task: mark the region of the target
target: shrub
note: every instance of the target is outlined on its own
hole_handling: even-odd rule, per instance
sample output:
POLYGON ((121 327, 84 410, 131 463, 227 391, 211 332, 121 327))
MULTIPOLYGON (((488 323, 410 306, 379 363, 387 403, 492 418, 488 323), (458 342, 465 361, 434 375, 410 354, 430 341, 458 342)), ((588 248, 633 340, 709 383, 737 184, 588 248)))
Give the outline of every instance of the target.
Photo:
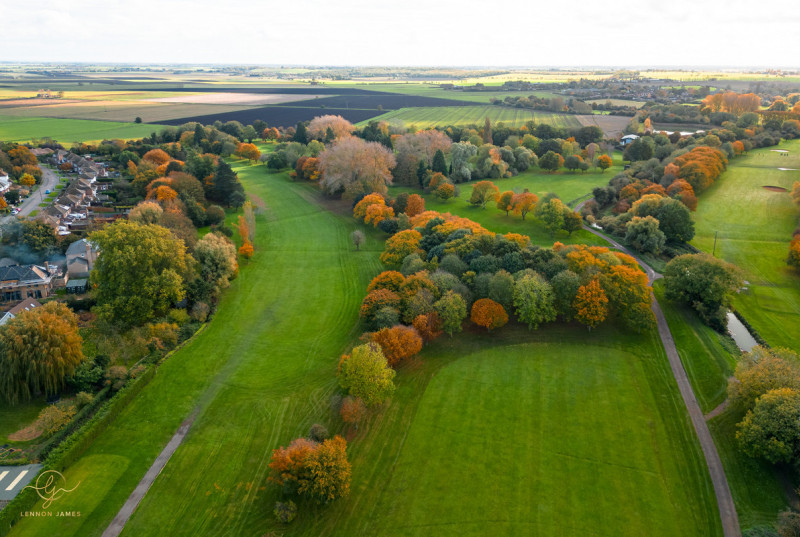
POLYGON ((329 434, 328 429, 324 426, 320 424, 314 423, 311 427, 309 431, 308 438, 313 441, 318 443, 323 441, 329 438, 329 434))
POLYGON ((76 401, 77 409, 79 410, 92 403, 95 397, 90 393, 84 392, 86 391, 82 391, 76 394, 76 401))
POLYGON ((76 413, 75 406, 70 406, 66 408, 62 408, 57 405, 50 405, 41 411, 38 417, 37 422, 40 426, 44 434, 48 436, 54 434, 68 423, 76 413))
POLYGON ((185 309, 170 309, 168 316, 169 320, 178 325, 182 325, 190 321, 190 317, 188 313, 185 309))
POLYGON ((295 519, 297 512, 297 506, 293 501, 289 500, 288 502, 276 502, 273 513, 280 522, 286 524, 291 523, 295 519))

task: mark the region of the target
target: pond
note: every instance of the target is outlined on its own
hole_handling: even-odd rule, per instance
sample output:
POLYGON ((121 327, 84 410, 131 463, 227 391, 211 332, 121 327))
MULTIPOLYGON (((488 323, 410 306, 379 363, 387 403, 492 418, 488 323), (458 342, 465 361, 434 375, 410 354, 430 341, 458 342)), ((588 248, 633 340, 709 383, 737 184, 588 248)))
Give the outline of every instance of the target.
POLYGON ((727 325, 729 333, 739 348, 744 352, 749 352, 754 347, 758 345, 756 341, 745 326, 741 322, 732 312, 727 312, 727 325))

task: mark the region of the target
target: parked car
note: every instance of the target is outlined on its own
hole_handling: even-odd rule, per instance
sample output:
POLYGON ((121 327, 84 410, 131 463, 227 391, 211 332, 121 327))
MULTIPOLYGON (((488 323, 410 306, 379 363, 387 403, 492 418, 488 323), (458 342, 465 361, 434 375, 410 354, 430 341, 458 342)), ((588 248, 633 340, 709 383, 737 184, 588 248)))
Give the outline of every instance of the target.
POLYGON ((11 211, 12 213, 12 215, 16 215, 22 210, 19 208, 15 208, 11 211))

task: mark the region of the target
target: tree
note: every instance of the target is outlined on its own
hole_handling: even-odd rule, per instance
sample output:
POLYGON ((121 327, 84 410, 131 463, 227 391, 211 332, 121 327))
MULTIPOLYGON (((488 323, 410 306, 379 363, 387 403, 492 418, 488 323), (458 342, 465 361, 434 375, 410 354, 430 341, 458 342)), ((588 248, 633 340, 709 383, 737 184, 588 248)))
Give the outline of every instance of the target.
POLYGON ((253 245, 249 240, 245 240, 245 242, 240 247, 238 251, 239 255, 243 256, 244 258, 249 259, 254 255, 254 249, 253 245))
POLYGON ((566 208, 564 212, 564 222, 563 229, 567 231, 570 237, 571 237, 572 232, 582 229, 583 224, 583 220, 580 214, 566 208))
POLYGON ((665 243, 665 235, 659 228, 659 221, 651 216, 641 217, 635 216, 626 225, 626 233, 625 240, 637 250, 641 252, 649 252, 657 254, 661 251, 665 243))
POLYGON ((523 276, 516 282, 513 297, 513 301, 519 320, 528 325, 529 329, 537 328, 542 323, 555 320, 556 314, 554 303, 554 298, 551 286, 537 272, 523 276))
POLYGON ((361 244, 364 242, 365 238, 364 233, 359 230, 355 230, 350 234, 351 240, 357 251, 359 250, 361 244))
POLYGON ((545 227, 550 233, 551 239, 556 231, 564 227, 564 215, 566 207, 559 198, 553 198, 539 205, 537 209, 537 217, 544 223, 545 227))
POLYGON ((341 420, 348 424, 357 426, 358 423, 363 420, 366 415, 367 410, 362 399, 356 397, 348 396, 343 399, 339 412, 340 412, 341 420))
POLYGON ((473 187, 472 193, 468 203, 475 205, 480 205, 483 209, 488 201, 495 201, 499 196, 499 188, 490 181, 478 181, 473 187))
POLYGON ((492 125, 490 120, 488 116, 485 119, 484 127, 482 133, 482 137, 483 143, 488 144, 492 144, 493 142, 492 129, 492 125))
POLYGON ((35 220, 22 221, 19 238, 21 243, 37 254, 47 256, 52 255, 56 250, 57 238, 54 228, 43 221, 35 220))
POLYGON ((444 153, 441 149, 437 149, 434 156, 431 168, 433 172, 445 174, 447 173, 447 166, 445 158, 444 153))
POLYGON ((323 140, 327 143, 349 137, 355 128, 352 124, 341 116, 337 115, 325 115, 312 119, 307 128, 307 137, 319 140, 323 140), (330 137, 328 132, 330 129, 330 137))
POLYGON ((597 165, 603 172, 612 166, 613 162, 610 156, 606 155, 602 155, 597 158, 597 165))
POLYGON ((436 195, 441 201, 446 201, 454 196, 456 191, 454 185, 450 183, 442 183, 436 190, 436 195))
POLYGON ((756 401, 754 409, 749 411, 742 422, 737 425, 736 437, 742 450, 748 455, 754 458, 763 458, 774 464, 779 462, 797 463, 800 455, 800 391, 789 388, 779 388, 767 392, 756 401))
POLYGON ((425 211, 425 200, 420 195, 416 194, 411 194, 408 198, 408 200, 406 205, 405 212, 408 217, 412 217, 420 214, 425 211))
POLYGON ((394 392, 395 388, 393 381, 396 372, 389 366, 380 346, 375 343, 356 346, 349 355, 344 355, 340 361, 338 374, 340 386, 354 396, 362 399, 367 406, 374 406, 382 404, 385 400, 389 399, 394 392))
POLYGON ((787 259, 787 264, 791 267, 800 272, 800 235, 796 235, 790 242, 789 249, 789 253, 787 259))
POLYGON ((756 401, 763 395, 772 390, 780 388, 789 388, 800 391, 800 359, 796 353, 787 349, 773 349, 757 346, 749 352, 742 355, 737 364, 733 379, 728 383, 728 398, 731 407, 741 412, 753 409, 756 401))
POLYGON ((557 314, 567 321, 572 320, 576 313, 574 305, 575 298, 581 285, 581 280, 579 276, 572 271, 567 269, 560 272, 553 277, 550 281, 553 290, 554 298, 554 304, 557 314))
POLYGON ((733 295, 742 285, 741 271, 735 266, 706 254, 686 254, 674 258, 667 264, 664 275, 666 298, 684 303, 694 308, 706 323, 720 330, 725 330, 726 313, 733 295))
POLYGON ((515 195, 513 191, 504 191, 498 198, 496 202, 496 206, 500 211, 505 211, 508 217, 509 213, 513 208, 513 199, 514 195, 515 195))
POLYGON ((433 311, 429 312, 429 313, 417 315, 413 320, 413 325, 425 342, 429 342, 439 337, 442 333, 442 323, 437 313, 433 311))
MULTIPOLYGON (((442 151, 442 158, 450 150, 452 143, 449 137, 443 132, 434 129, 405 134, 394 139, 394 147, 397 152, 399 160, 412 155, 417 161, 421 161, 427 170, 432 168, 434 159, 438 151, 442 151)), ((446 173, 446 165, 444 170, 440 173, 446 173)))
POLYGON ((387 190, 387 185, 391 184, 392 178, 390 170, 395 166, 395 159, 391 152, 384 146, 376 142, 368 142, 355 137, 348 137, 339 140, 330 147, 320 154, 318 166, 322 178, 320 183, 324 190, 330 194, 342 193, 349 199, 355 198, 362 194, 367 194, 375 192, 385 194, 387 190))
POLYGON ((589 327, 589 331, 604 321, 607 316, 608 310, 607 306, 609 301, 598 280, 594 278, 586 285, 580 286, 576 294, 573 306, 576 313, 575 318, 581 323, 589 327))
POLYGON ((148 151, 143 155, 142 160, 149 162, 157 166, 161 165, 166 164, 172 159, 166 152, 161 149, 156 148, 148 151))
POLYGON ((420 352, 422 348, 423 340, 415 328, 402 325, 396 325, 390 328, 383 328, 372 335, 372 341, 378 344, 382 350, 389 366, 394 368, 404 361, 414 356, 420 352))
POLYGON ((236 150, 235 154, 240 157, 251 161, 252 162, 257 162, 261 156, 260 152, 254 144, 250 143, 239 143, 236 150))
POLYGON ((41 307, 21 312, 7 323, 0 332, 0 393, 7 402, 13 404, 30 400, 32 395, 43 392, 48 395, 56 393, 65 386, 66 380, 83 360, 82 339, 78 332, 77 318, 64 304, 57 302, 50 302, 41 307))
POLYGON ((461 331, 463 321, 467 316, 466 304, 463 298, 452 290, 448 290, 441 298, 432 305, 441 321, 443 330, 452 337, 453 333, 461 331))
POLYGON ((566 157, 564 163, 564 167, 569 170, 573 172, 578 169, 583 161, 578 155, 571 155, 566 157))
POLYGON ((238 266, 235 245, 226 237, 218 233, 208 233, 197 242, 194 251, 194 256, 198 264, 198 277, 207 282, 212 282, 216 291, 227 287, 229 281, 238 273, 238 266))
POLYGON ((89 238, 98 248, 101 253, 91 274, 91 282, 98 287, 96 296, 100 315, 109 321, 122 325, 138 325, 160 314, 165 314, 170 307, 184 298, 183 279, 187 273, 191 257, 186 252, 186 245, 174 236, 164 227, 153 225, 141 225, 123 220, 119 220, 91 234, 89 238))
POLYGON ((534 194, 526 191, 522 193, 513 195, 511 203, 514 214, 523 216, 522 217, 523 222, 527 214, 532 210, 533 210, 538 202, 538 197, 534 194))
POLYGON ((554 172, 561 168, 564 164, 564 158, 559 154, 553 151, 547 151, 539 160, 539 167, 544 170, 554 172))
POLYGON ((10 204, 14 205, 20 202, 20 194, 18 190, 7 190, 3 195, 5 200, 10 204))
POLYGON ((26 173, 21 176, 21 177, 19 181, 20 184, 29 188, 36 184, 36 180, 35 177, 27 173, 26 173))
POLYGON ((215 172, 213 176, 213 180, 212 187, 207 195, 208 199, 230 206, 235 205, 234 200, 235 193, 243 194, 243 187, 239 181, 237 175, 225 161, 224 159, 220 158, 215 172))
POLYGON ((347 443, 341 436, 337 435, 324 441, 311 453, 306 462, 306 467, 310 477, 306 486, 301 486, 299 490, 300 494, 306 494, 318 503, 325 504, 349 494, 349 490, 351 474, 351 466, 347 458, 346 449, 347 443))
POLYGON ((495 328, 503 327, 508 321, 508 316, 502 305, 488 298, 476 300, 472 307, 470 319, 475 324, 486 328, 490 331, 495 328))
POLYGON ((381 262, 387 265, 394 266, 400 266, 406 256, 415 253, 419 250, 419 246, 422 236, 418 231, 412 229, 398 232, 387 240, 385 244, 385 249, 380 258, 381 262))
POLYGON ((138 116, 136 116, 134 122, 138 124, 142 123, 142 118, 138 116))
POLYGON ((308 139, 307 134, 306 123, 302 121, 296 124, 295 132, 291 140, 302 144, 307 144, 309 140, 308 139))

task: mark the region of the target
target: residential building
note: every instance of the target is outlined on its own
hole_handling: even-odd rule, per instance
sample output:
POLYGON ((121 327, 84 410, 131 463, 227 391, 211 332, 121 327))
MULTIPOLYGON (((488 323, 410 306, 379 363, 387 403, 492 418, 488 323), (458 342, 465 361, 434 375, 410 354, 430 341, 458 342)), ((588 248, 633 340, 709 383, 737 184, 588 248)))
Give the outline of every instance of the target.
POLYGON ((0 268, 0 301, 5 302, 22 300, 26 298, 44 298, 51 295, 54 286, 59 278, 59 269, 45 262, 44 266, 34 265, 13 265, 0 268))
POLYGON ((98 253, 97 249, 87 239, 83 239, 71 243, 66 252, 66 259, 67 273, 70 279, 75 278, 88 278, 91 271, 97 259, 98 253))
POLYGON ((0 319, 0 326, 5 324, 15 317, 15 316, 24 311, 28 311, 42 306, 39 302, 31 298, 27 298, 18 304, 5 313, 0 319))

